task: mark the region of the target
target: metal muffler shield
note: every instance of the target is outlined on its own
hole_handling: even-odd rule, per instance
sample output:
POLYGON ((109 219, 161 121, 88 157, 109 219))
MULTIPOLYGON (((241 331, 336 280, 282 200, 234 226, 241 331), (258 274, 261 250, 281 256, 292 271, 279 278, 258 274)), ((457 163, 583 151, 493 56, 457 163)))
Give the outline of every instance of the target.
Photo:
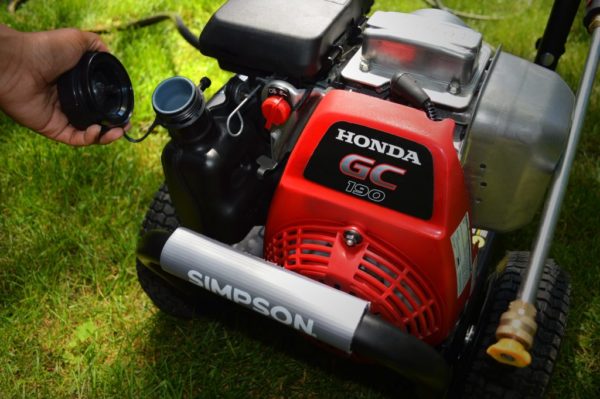
POLYGON ((368 302, 269 263, 263 260, 238 251, 226 245, 186 229, 180 227, 168 239, 161 253, 160 263, 163 270, 189 282, 296 329, 346 352, 350 353, 354 334, 363 316, 368 308, 368 302))

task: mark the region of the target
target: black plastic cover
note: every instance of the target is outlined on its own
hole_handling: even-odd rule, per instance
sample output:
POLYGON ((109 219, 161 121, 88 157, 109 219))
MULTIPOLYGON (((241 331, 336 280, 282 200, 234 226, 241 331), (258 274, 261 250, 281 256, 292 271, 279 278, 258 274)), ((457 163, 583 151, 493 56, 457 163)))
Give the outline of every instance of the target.
POLYGON ((348 28, 354 22, 369 10, 374 0, 228 0, 209 20, 200 37, 200 49, 203 54, 217 59, 222 68, 233 72, 247 74, 278 74, 298 78, 309 78, 315 76, 323 66, 323 60, 335 42, 348 28))

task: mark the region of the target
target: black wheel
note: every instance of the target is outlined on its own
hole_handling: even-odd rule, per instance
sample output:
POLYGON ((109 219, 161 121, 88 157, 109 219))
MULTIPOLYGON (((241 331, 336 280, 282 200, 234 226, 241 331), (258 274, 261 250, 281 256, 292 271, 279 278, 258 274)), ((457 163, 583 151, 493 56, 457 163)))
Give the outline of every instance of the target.
POLYGON ((456 397, 467 398, 542 398, 550 379, 557 357, 560 344, 565 331, 567 315, 569 307, 570 284, 566 275, 553 260, 547 260, 538 292, 536 305, 538 312, 536 318, 538 328, 531 351, 532 363, 526 368, 516 368, 498 363, 486 354, 486 349, 496 341, 495 332, 500 316, 507 308, 509 303, 515 298, 529 260, 529 252, 513 252, 508 254, 505 267, 499 274, 497 279, 493 285, 486 312, 479 324, 479 334, 475 339, 472 358, 467 365, 462 386, 456 397))
MULTIPOLYGON (((175 288, 168 282, 144 265, 138 260, 136 260, 136 265, 138 280, 142 288, 147 295, 158 308, 165 313, 175 317, 186 319, 194 318, 199 312, 200 307, 198 298, 189 296, 184 294, 179 290, 175 288)), ((164 183, 155 195, 143 222, 140 234, 142 235, 148 231, 154 229, 162 229, 170 232, 175 230, 180 225, 166 185, 164 183)), ((182 281, 178 284, 193 286, 189 282, 182 281)))

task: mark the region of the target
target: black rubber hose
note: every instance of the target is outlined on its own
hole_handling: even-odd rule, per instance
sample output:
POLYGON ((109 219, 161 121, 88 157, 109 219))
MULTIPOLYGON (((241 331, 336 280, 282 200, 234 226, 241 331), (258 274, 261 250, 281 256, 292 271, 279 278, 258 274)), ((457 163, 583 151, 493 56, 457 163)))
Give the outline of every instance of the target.
MULTIPOLYGON (((114 31, 118 31, 133 28, 139 28, 148 26, 167 20, 172 20, 175 24, 180 35, 190 44, 197 49, 200 50, 198 36, 191 32, 188 27, 184 24, 180 15, 176 13, 164 12, 141 19, 126 23, 116 25, 111 27, 91 30, 88 31, 99 34, 105 34, 114 31)), ((14 13, 17 9, 25 0, 9 0, 7 8, 9 13, 14 13)))
POLYGON ((450 379, 450 369, 444 358, 434 348, 415 337, 403 332, 391 324, 367 312, 361 321, 355 333, 352 345, 353 352, 371 358, 397 372, 408 380, 417 383, 420 388, 427 388, 430 396, 439 398, 443 396, 449 385, 450 379))
POLYGON ((145 27, 167 20, 172 20, 175 24, 180 35, 190 44, 194 47, 199 50, 200 46, 198 36, 191 32, 188 27, 184 24, 180 15, 176 13, 166 12, 153 15, 149 17, 122 24, 119 24, 111 27, 92 30, 88 31, 99 34, 105 34, 114 31, 119 31, 128 29, 145 27))

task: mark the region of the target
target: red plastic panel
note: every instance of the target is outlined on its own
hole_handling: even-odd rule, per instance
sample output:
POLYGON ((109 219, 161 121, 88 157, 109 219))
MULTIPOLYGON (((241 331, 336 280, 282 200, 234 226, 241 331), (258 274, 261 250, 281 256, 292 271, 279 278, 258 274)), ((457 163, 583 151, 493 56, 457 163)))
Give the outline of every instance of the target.
POLYGON ((371 310, 399 326, 433 344, 441 343, 452 330, 470 292, 471 255, 468 222, 469 201, 463 173, 453 142, 454 122, 449 119, 437 122, 429 120, 422 111, 357 93, 333 90, 323 98, 305 127, 292 153, 271 204, 265 235, 266 254, 268 259, 291 269, 371 301, 371 310), (414 180, 414 174, 425 176, 433 187, 424 192, 432 196, 431 212, 411 212, 414 204, 388 204, 344 191, 343 183, 347 180, 349 187, 356 183, 385 192, 389 198, 411 197, 413 189, 418 189, 419 179, 414 180), (331 137, 332 130, 339 126, 361 126, 361 136, 373 131, 380 143, 364 150, 369 138, 343 142, 331 137), (364 239, 361 245, 348 248, 340 237, 340 232, 350 227, 360 232, 364 239), (421 154, 426 151, 433 173, 422 174, 424 161, 408 155, 410 147, 421 154), (394 158, 375 152, 382 149, 389 152, 401 146, 406 147, 405 157, 394 158), (373 172, 382 164, 405 170, 405 174, 386 172, 380 175, 373 172), (374 160, 345 165, 348 154, 358 154, 374 160), (413 178, 409 185, 403 186, 403 177, 413 178), (390 183, 389 188, 382 187, 382 181, 390 183), (384 140, 392 144, 384 148, 384 140))

